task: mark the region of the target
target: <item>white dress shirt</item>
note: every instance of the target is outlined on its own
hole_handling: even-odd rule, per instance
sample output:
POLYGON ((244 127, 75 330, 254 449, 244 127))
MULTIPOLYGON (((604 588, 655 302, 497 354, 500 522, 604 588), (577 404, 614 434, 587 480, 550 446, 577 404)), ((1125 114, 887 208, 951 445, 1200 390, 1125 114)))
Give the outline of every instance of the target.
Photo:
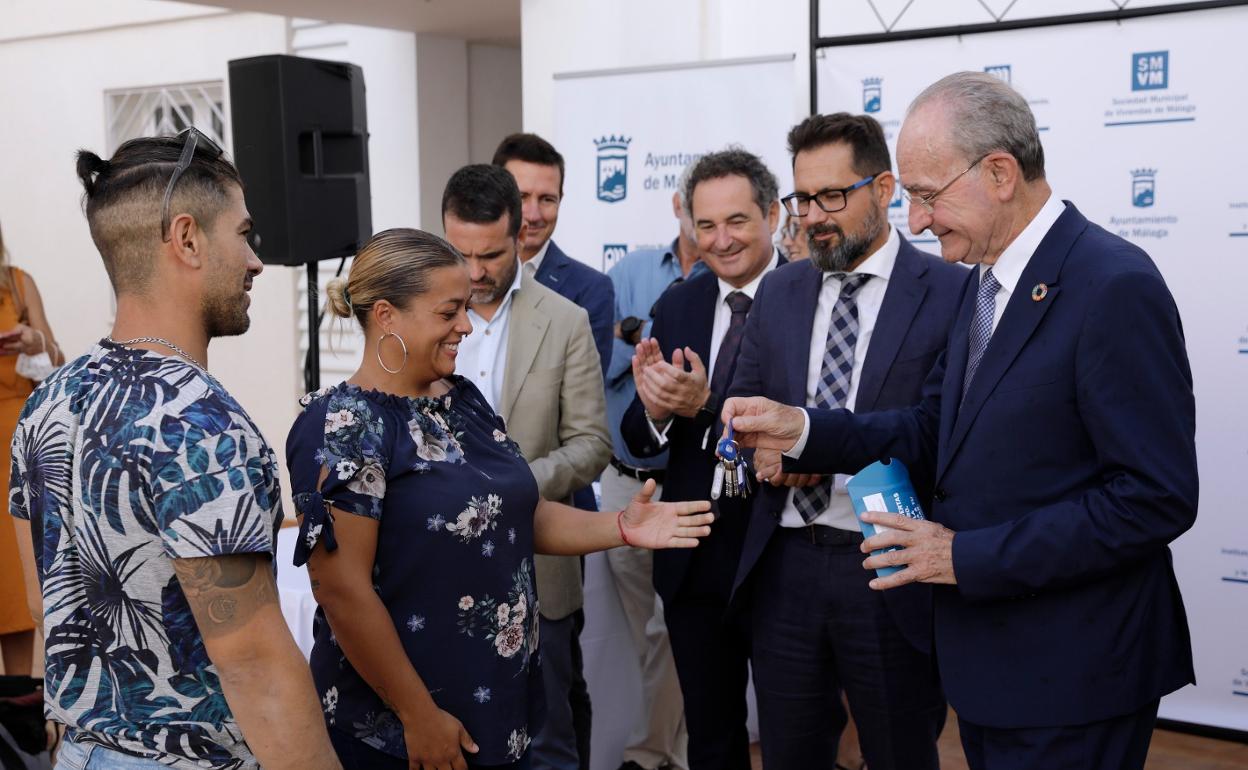
MULTIPOLYGON (((899 250, 900 238, 896 230, 890 226, 886 242, 850 274, 868 274, 872 276, 855 294, 859 327, 855 344, 849 391, 843 406, 851 411, 855 408, 860 379, 874 329, 899 250)), ((834 308, 839 297, 842 281, 831 273, 824 273, 811 333, 806 384, 806 405, 813 405, 821 382, 826 340, 834 308)), ((836 474, 829 506, 810 523, 854 531, 859 531, 857 519, 845 487, 848 475, 836 474)), ((790 490, 778 524, 783 527, 801 527, 807 525, 794 504, 794 490, 790 490)))
MULTIPOLYGON (((722 279, 718 279, 718 295, 712 329, 711 345, 709 358, 704 363, 708 380, 712 375, 720 347, 727 332, 731 319, 731 309, 727 303, 728 294, 739 291, 753 300, 756 292, 764 277, 778 265, 778 252, 773 251, 773 257, 764 270, 749 283, 738 289, 722 279)), ((661 429, 647 418, 652 435, 660 447, 666 446, 668 429, 672 426, 670 420, 661 429)))
MULTIPOLYGON (((994 315, 992 327, 994 332, 1016 287, 1019 280, 1031 257, 1058 218, 1066 210, 1061 198, 1051 194, 1036 216, 1006 248, 992 266, 980 264, 980 278, 987 268, 991 266, 994 276, 1001 285, 995 297, 994 315)), ((1032 287, 1026 287, 1027 291, 1031 291, 1032 287)))
POLYGON ((522 263, 523 270, 531 277, 535 276, 536 272, 540 269, 542 262, 549 249, 552 239, 548 239, 532 258, 522 263))
POLYGON ((457 363, 457 372, 472 381, 482 393, 491 407, 497 411, 502 389, 506 367, 510 310, 512 299, 521 287, 523 270, 517 269, 512 284, 491 319, 487 321, 470 307, 467 312, 474 332, 461 339, 458 350, 457 363))

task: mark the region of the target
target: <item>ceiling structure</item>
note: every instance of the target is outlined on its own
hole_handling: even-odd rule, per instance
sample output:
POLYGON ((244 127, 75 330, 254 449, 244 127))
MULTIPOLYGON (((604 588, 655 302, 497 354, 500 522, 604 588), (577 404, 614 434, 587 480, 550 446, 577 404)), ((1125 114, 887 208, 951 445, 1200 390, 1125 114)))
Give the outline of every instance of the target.
POLYGON ((356 0, 348 3, 341 0, 195 0, 198 4, 218 6, 232 10, 262 12, 291 17, 316 19, 462 38, 472 42, 520 45, 521 0, 356 0))

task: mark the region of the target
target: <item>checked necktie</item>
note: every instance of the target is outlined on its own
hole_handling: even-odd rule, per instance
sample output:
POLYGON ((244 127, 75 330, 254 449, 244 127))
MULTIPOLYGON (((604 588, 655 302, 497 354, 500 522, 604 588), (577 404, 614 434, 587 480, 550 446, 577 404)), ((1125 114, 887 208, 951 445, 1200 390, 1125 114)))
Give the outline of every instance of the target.
MULTIPOLYGON (((850 389, 859 324, 856 294, 872 275, 836 273, 832 275, 841 279, 840 293, 832 311, 821 368, 820 381, 811 406, 818 408, 839 408, 844 406, 850 389)), ((809 524, 826 510, 831 501, 833 477, 825 476, 819 484, 794 490, 793 503, 805 522, 809 524)))
POLYGON ((983 272, 976 297, 976 303, 969 333, 968 359, 964 378, 963 399, 981 362, 992 333, 995 308, 995 297, 1001 285, 989 268, 983 272))
POLYGON ((740 291, 734 291, 727 294, 724 301, 730 308, 731 316, 727 330, 718 350, 710 384, 711 391, 723 396, 731 383, 731 377, 744 333, 745 325, 752 302, 752 298, 740 291))

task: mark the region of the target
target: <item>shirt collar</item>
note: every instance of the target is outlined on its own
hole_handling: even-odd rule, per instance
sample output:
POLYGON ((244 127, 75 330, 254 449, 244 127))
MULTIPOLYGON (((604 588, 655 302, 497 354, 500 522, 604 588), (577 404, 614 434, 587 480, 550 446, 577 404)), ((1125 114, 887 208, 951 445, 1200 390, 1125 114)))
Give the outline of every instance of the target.
POLYGON ((717 278, 719 290, 718 299, 718 303, 723 303, 730 292, 738 291, 753 299, 758 287, 765 276, 778 265, 778 252, 773 247, 773 255, 771 261, 760 274, 753 279, 749 284, 738 289, 722 279, 717 278))
MULTIPOLYGON (((1006 248, 992 267, 994 277, 1009 294, 1013 293, 1024 269, 1044 238, 1066 208, 1058 196, 1051 195, 1036 215, 1006 248)), ((980 264, 980 276, 990 266, 980 264)))
POLYGON ((531 266, 531 269, 534 274, 541 268, 541 265, 549 249, 552 239, 548 239, 534 256, 529 260, 522 264, 526 267, 531 266))
MULTIPOLYGON (((900 249, 900 237, 896 229, 889 225, 889 233, 885 243, 852 271, 853 274, 866 274, 887 281, 891 275, 900 249)), ((834 277, 834 273, 824 273, 823 280, 826 281, 834 277)))

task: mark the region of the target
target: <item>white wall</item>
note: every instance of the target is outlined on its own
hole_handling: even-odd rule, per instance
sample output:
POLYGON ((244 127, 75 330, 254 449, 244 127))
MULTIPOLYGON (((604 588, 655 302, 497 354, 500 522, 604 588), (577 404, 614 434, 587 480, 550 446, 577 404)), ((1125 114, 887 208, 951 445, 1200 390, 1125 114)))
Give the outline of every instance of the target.
MULTIPOLYGON (((420 201, 415 34, 373 28, 305 22, 289 23, 285 17, 147 0, 0 0, 0 104, 6 105, 0 125, 0 147, 4 147, 6 184, 0 186, 0 219, 13 262, 32 273, 43 294, 53 328, 68 355, 77 355, 109 331, 113 310, 112 293, 80 207, 82 190, 73 170, 74 151, 84 147, 103 154, 106 149, 105 90, 228 79, 227 61, 234 58, 286 52, 356 63, 364 67, 368 99, 374 228, 418 225, 420 201)), ((218 340, 212 346, 210 368, 250 412, 282 460, 284 442, 302 391, 302 357, 305 326, 303 269, 269 266, 254 284, 251 329, 245 336, 218 340)), ((344 361, 327 361, 350 373, 359 362, 349 340, 335 339, 344 361)), ((326 383, 346 376, 339 371, 326 374, 326 383)))
MULTIPOLYGON (((751 0, 634 0, 624 3, 607 0, 522 0, 522 45, 525 130, 551 137, 554 131, 553 75, 566 72, 794 53, 797 83, 794 118, 809 113, 809 6, 807 0, 771 0, 764 4, 751 0)), ((739 100, 743 109, 750 109, 750 94, 724 94, 727 99, 739 100)))
POLYGON ((420 161, 422 184, 420 219, 423 229, 439 235, 443 233, 440 215, 441 195, 446 181, 455 170, 468 163, 469 153, 468 47, 465 39, 423 35, 417 35, 417 92, 420 121, 420 161))
POLYGON ((0 41, 65 34, 74 32, 153 23, 170 20, 229 13, 221 8, 161 0, 40 0, 0 0, 0 41))
MULTIPOLYGON (((175 20, 54 35, 50 22, 42 27, 48 35, 0 43, 0 103, 6 106, 0 124, 0 146, 5 147, 5 184, 0 186, 0 211, 7 245, 14 263, 30 271, 39 285, 54 330, 67 354, 75 357, 110 330, 113 297, 100 258, 91 241, 80 205, 82 189, 74 173, 74 153, 78 148, 106 151, 105 90, 209 80, 226 80, 228 59, 285 51, 287 26, 281 17, 213 12, 207 15, 174 14, 175 20)), ((244 404, 279 454, 293 414, 295 389, 294 277, 291 272, 269 267, 254 285, 251 330, 246 336, 217 341, 212 347, 211 367, 225 386, 244 404)), ((39 5, 51 17, 75 24, 80 12, 96 19, 93 2, 50 0, 0 5, 0 29, 10 30, 24 21, 31 6, 39 5)), ((118 3, 122 10, 149 3, 118 3)), ((122 13, 116 20, 126 22, 133 14, 122 13)))
POLYGON ((519 47, 481 44, 468 44, 468 55, 469 163, 489 163, 497 146, 503 137, 522 130, 523 101, 522 97, 521 52, 519 47))

